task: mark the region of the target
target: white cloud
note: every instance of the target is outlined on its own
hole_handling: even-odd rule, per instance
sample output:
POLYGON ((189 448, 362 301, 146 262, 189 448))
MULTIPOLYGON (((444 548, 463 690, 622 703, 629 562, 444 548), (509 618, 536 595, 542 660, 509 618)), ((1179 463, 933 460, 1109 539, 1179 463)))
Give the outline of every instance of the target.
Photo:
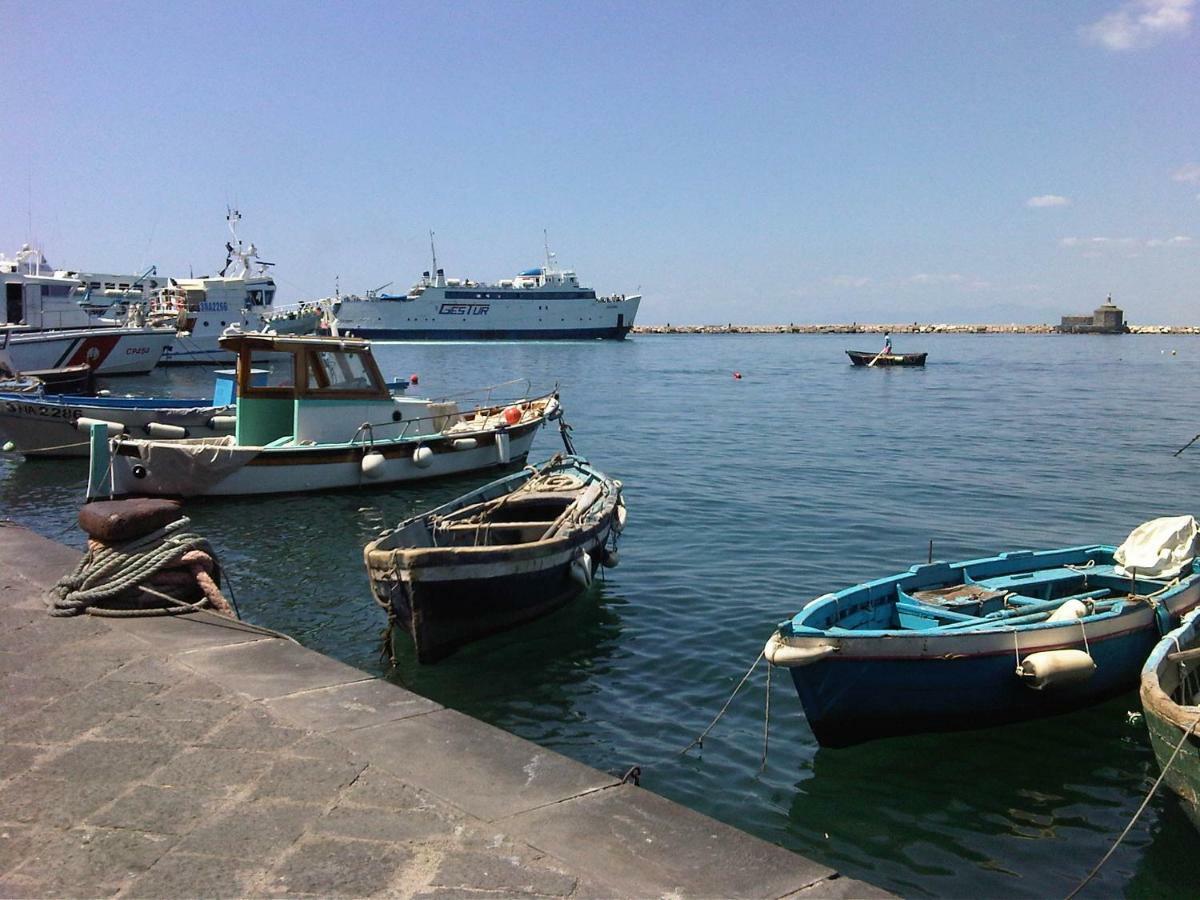
POLYGON ((1093 250, 1109 248, 1114 249, 1125 249, 1137 247, 1153 248, 1167 246, 1179 247, 1192 245, 1194 242, 1192 237, 1185 235, 1176 235, 1168 238, 1144 238, 1122 237, 1116 238, 1103 236, 1083 237, 1064 237, 1059 240, 1059 246, 1070 248, 1082 248, 1093 250))
POLYGON ((1122 6, 1093 23, 1082 28, 1081 33, 1086 40, 1114 51, 1128 51, 1150 47, 1167 38, 1185 35, 1190 30, 1195 0, 1128 0, 1122 6))
POLYGON ((862 276, 839 275, 831 277, 827 280, 830 285, 837 287, 863 288, 872 284, 872 278, 862 276))
POLYGON ((1178 182, 1196 184, 1200 184, 1200 165, 1194 164, 1190 164, 1182 167, 1172 174, 1172 179, 1178 182))
POLYGON ((1026 207, 1037 208, 1056 207, 1069 206, 1071 203, 1070 199, 1059 195, 1048 194, 1031 197, 1025 203, 1026 207))
POLYGON ((964 276, 958 273, 919 273, 914 275, 909 279, 911 283, 928 285, 929 284, 949 284, 960 283, 964 281, 964 276))

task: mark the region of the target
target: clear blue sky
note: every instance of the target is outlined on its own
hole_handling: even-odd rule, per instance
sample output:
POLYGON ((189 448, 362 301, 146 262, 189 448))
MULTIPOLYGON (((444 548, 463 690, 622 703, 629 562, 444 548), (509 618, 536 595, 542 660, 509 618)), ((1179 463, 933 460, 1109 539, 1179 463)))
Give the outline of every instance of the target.
POLYGON ((1064 312, 1088 312, 1111 291, 1133 322, 1200 323, 1200 4, 1194 0, 1065 0, 1013 3, 966 0, 757 3, 360 3, 0 2, 5 38, 0 75, 8 108, 0 142, 0 249, 9 254, 31 236, 56 266, 124 271, 155 263, 166 273, 211 272, 223 259, 225 203, 241 206, 243 231, 276 266, 282 301, 330 294, 337 275, 345 292, 391 282, 406 288, 428 265, 428 229, 436 231, 440 260, 449 274, 494 280, 541 261, 543 227, 560 259, 600 292, 644 292, 641 321, 651 322, 1054 321, 1064 312))

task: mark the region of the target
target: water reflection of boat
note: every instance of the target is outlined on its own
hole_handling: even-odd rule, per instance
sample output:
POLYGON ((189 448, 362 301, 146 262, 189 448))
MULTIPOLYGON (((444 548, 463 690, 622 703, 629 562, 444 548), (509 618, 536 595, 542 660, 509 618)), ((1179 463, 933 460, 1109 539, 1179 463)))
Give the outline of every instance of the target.
POLYGON ((1164 636, 1151 653, 1141 673, 1140 696, 1152 746, 1165 783, 1178 798, 1195 827, 1200 830, 1200 697, 1200 612, 1193 612, 1175 629, 1164 636))
POLYGON ((840 746, 889 735, 972 728, 1070 711, 1134 687, 1143 661, 1164 627, 1200 604, 1200 574, 1192 569, 1198 530, 1194 518, 1157 519, 1138 528, 1121 547, 1092 546, 1034 552, 1022 551, 958 563, 933 563, 817 598, 780 626, 764 649, 769 662, 789 669, 813 733, 823 746, 840 746), (1162 560, 1156 568, 1145 560, 1162 560))
POLYGON ((388 530, 365 547, 364 556, 374 598, 385 609, 394 628, 403 628, 412 638, 419 662, 434 663, 474 640, 517 626, 554 610, 588 587, 599 565, 616 565, 615 541, 625 519, 620 482, 601 474, 580 457, 559 455, 543 465, 506 476, 388 530))

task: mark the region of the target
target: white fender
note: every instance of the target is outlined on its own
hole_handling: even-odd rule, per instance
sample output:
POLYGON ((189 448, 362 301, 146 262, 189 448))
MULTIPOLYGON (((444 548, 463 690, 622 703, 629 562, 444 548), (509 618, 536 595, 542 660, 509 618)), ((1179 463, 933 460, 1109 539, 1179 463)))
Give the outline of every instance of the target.
POLYGON ((415 465, 420 468, 427 468, 432 464, 434 453, 429 447, 419 446, 413 451, 412 460, 415 465))
POLYGON ((119 435, 125 433, 125 428, 124 424, 109 421, 81 416, 76 421, 75 426, 77 430, 84 432, 90 432, 92 425, 101 425, 106 427, 109 436, 119 435))
POLYGON ((1033 653, 1022 660, 1016 671, 1018 675, 1028 687, 1039 691, 1048 687, 1052 688, 1082 682, 1090 678, 1098 667, 1088 653, 1077 649, 1061 649, 1033 653))
POLYGON ((385 458, 383 454, 378 451, 372 450, 364 455, 361 462, 361 470, 364 476, 371 479, 375 479, 381 477, 384 473, 385 458))
POLYGON ((614 568, 618 566, 620 561, 619 556, 619 552, 615 549, 611 549, 602 557, 601 562, 602 565, 607 568, 614 568))
POLYGON ((207 423, 208 427, 214 430, 233 430, 236 426, 236 416, 221 415, 217 415, 210 418, 207 423))
POLYGON ((1072 621, 1082 618, 1088 614, 1088 607, 1078 599, 1073 599, 1067 601, 1060 606, 1049 616, 1047 621, 1055 622, 1072 621))
POLYGON ((570 576, 579 584, 581 588, 587 588, 590 584, 592 580, 591 556, 585 551, 584 551, 570 563, 570 576))
POLYGON ((764 655, 771 664, 782 667, 798 667, 813 664, 837 652, 839 648, 833 644, 825 643, 806 644, 802 646, 797 646, 786 643, 776 632, 768 641, 764 649, 764 655))
POLYGON ((614 519, 613 528, 618 534, 622 533, 626 525, 627 517, 627 511, 623 495, 618 498, 614 519))
POLYGON ((452 441, 452 446, 457 450, 464 450, 475 449, 478 443, 476 438, 460 438, 452 441))
POLYGON ((509 434, 505 431, 498 431, 496 434, 496 444, 498 459, 501 464, 506 464, 510 461, 511 455, 509 434))
POLYGON ((179 426, 162 423, 151 422, 144 425, 144 431, 149 435, 157 438, 174 439, 182 439, 188 437, 188 432, 186 428, 179 426))

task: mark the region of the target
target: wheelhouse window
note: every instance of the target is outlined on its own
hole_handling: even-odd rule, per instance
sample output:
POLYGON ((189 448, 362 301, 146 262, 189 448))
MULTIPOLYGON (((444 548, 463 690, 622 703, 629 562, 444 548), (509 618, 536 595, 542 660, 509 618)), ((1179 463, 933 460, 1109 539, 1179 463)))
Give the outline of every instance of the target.
POLYGON ((372 390, 378 386, 373 383, 372 374, 365 365, 363 355, 336 350, 323 350, 309 353, 307 387, 311 390, 338 391, 357 391, 372 390))

